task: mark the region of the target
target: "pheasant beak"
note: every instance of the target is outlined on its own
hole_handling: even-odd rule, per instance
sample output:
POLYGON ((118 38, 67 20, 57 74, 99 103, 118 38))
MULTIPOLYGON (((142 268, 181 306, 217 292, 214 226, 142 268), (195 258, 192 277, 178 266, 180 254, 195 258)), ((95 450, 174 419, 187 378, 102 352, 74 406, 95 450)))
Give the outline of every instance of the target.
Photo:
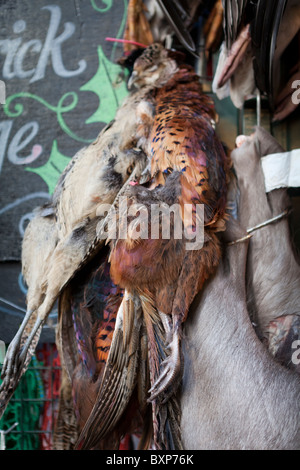
POLYGON ((136 85, 136 82, 138 78, 138 73, 135 71, 133 71, 128 81, 128 88, 130 91, 133 85, 137 86, 136 85))

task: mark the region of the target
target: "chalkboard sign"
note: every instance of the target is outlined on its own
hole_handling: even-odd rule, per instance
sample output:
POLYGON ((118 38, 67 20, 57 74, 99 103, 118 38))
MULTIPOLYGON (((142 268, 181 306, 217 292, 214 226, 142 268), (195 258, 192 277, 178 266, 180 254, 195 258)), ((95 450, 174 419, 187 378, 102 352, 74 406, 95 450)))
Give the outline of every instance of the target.
POLYGON ((123 53, 121 44, 105 41, 106 36, 118 38, 123 36, 127 11, 127 0, 58 0, 53 3, 45 0, 0 0, 0 209, 0 338, 7 342, 15 332, 23 314, 26 289, 20 274, 21 245, 23 233, 35 207, 46 202, 52 194, 59 176, 73 155, 81 148, 95 139, 102 127, 114 117, 117 108, 127 94, 125 71, 115 62, 123 53), (13 333, 6 334, 8 325, 13 333))

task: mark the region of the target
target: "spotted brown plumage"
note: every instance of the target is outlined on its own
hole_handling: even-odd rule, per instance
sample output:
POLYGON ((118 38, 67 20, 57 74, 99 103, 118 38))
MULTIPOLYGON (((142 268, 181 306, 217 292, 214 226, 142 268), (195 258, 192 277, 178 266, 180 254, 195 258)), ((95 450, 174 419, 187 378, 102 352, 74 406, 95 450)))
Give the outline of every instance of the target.
MULTIPOLYGON (((144 132, 143 148, 151 161, 151 173, 149 182, 128 187, 126 192, 128 207, 146 208, 149 215, 152 205, 161 203, 169 205, 179 204, 179 216, 183 217, 184 204, 192 204, 192 231, 197 220, 197 205, 204 204, 204 246, 200 249, 186 250, 187 235, 180 239, 157 237, 132 237, 138 224, 128 212, 117 211, 117 227, 129 226, 126 238, 111 237, 110 272, 114 283, 124 289, 124 298, 118 312, 112 346, 107 360, 105 376, 97 398, 97 404, 80 438, 89 441, 91 432, 97 429, 98 436, 102 436, 106 425, 105 409, 101 410, 102 404, 107 398, 111 407, 114 400, 109 400, 108 391, 113 387, 123 400, 128 392, 120 373, 124 359, 122 355, 133 341, 141 317, 147 332, 149 369, 151 385, 149 398, 152 404, 153 437, 156 448, 180 448, 180 412, 178 411, 175 392, 180 382, 182 368, 181 353, 181 338, 182 326, 194 298, 218 264, 221 253, 217 232, 225 228, 226 182, 229 162, 212 124, 215 114, 212 101, 203 94, 199 80, 192 68, 181 63, 181 56, 172 51, 167 51, 157 43, 148 48, 136 61, 129 84, 141 90, 152 83, 152 91, 139 106, 142 110, 140 127, 144 132), (133 314, 132 304, 137 305, 133 314)), ((141 220, 141 228, 151 229, 151 223, 161 228, 161 219, 158 213, 156 220, 141 220)), ((173 216, 171 223, 176 223, 173 216)))
MULTIPOLYGON (((193 229, 196 222, 196 204, 204 204, 204 216, 205 236, 203 248, 195 250, 186 250, 184 236, 181 240, 143 239, 133 242, 129 234, 126 240, 112 240, 112 251, 110 256, 112 276, 115 282, 131 292, 135 291, 139 295, 147 294, 154 307, 162 314, 171 315, 170 338, 171 354, 160 369, 159 376, 151 388, 151 399, 153 400, 171 388, 172 392, 178 386, 181 367, 180 350, 181 323, 185 320, 192 301, 219 262, 221 251, 216 232, 224 229, 224 221, 226 206, 226 197, 228 161, 223 148, 216 135, 213 125, 215 113, 211 99, 204 95, 198 78, 190 66, 180 64, 170 79, 156 90, 154 117, 149 137, 148 149, 151 159, 151 182, 148 189, 136 187, 128 191, 134 204, 145 200, 144 192, 148 190, 148 201, 153 202, 160 191, 161 200, 166 201, 167 189, 163 192, 160 187, 167 187, 167 183, 173 172, 179 176, 173 181, 169 191, 175 186, 179 189, 171 202, 180 204, 182 219, 184 206, 191 203, 193 212, 193 229)), ((135 63, 132 81, 141 87, 148 82, 147 70, 156 73, 157 56, 166 60, 174 60, 164 56, 165 51, 158 47, 146 51, 135 63)))
MULTIPOLYGON (((181 171, 184 177, 198 195, 194 195, 197 201, 205 204, 207 223, 211 222, 214 216, 221 220, 225 213, 226 199, 226 177, 225 173, 227 164, 226 157, 222 146, 216 135, 213 125, 215 114, 213 101, 208 96, 203 94, 201 85, 198 77, 190 67, 184 65, 166 85, 158 90, 156 96, 156 112, 150 137, 151 153, 152 158, 151 171, 154 178, 153 185, 162 184, 171 170, 181 171)), ((182 202, 191 202, 191 196, 182 202)))

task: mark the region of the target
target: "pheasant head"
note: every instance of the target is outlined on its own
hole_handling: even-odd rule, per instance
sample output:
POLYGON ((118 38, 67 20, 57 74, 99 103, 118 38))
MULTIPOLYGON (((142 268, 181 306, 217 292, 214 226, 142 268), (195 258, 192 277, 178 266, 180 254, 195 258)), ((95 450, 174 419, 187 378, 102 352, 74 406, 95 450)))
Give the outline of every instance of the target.
POLYGON ((171 51, 166 50, 160 43, 155 43, 148 47, 147 47, 134 63, 133 71, 128 83, 128 87, 130 90, 133 85, 137 88, 141 88, 147 86, 161 87, 175 74, 178 69, 176 60, 173 59, 171 51))

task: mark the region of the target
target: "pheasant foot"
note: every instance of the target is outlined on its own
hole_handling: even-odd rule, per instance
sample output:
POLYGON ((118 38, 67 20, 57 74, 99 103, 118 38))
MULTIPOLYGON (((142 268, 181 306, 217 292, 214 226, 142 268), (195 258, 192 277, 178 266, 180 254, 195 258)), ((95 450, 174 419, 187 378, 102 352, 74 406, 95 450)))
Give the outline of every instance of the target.
POLYGON ((178 330, 173 331, 172 340, 167 348, 171 350, 170 355, 162 362, 161 367, 161 372, 159 376, 149 391, 150 395, 149 401, 151 402, 155 400, 158 396, 164 393, 168 396, 164 398, 163 402, 166 402, 170 396, 173 394, 176 382, 178 381, 181 373, 181 367, 180 344, 180 335, 178 330))
POLYGON ((43 323, 43 320, 39 318, 36 321, 32 330, 30 334, 26 340, 23 346, 21 346, 24 331, 33 312, 34 311, 28 310, 17 333, 14 338, 11 342, 8 348, 3 365, 1 376, 3 380, 2 385, 1 383, 0 391, 9 388, 12 382, 16 382, 22 372, 23 367, 25 363, 30 346, 36 334, 43 323))

